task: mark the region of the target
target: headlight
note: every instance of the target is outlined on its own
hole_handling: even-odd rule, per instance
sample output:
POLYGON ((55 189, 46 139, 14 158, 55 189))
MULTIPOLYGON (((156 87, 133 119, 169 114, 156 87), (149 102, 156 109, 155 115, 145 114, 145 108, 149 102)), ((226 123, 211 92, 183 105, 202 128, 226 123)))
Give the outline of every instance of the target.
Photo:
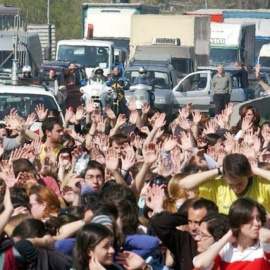
POLYGON ((97 89, 93 89, 92 92, 92 96, 98 96, 99 94, 99 90, 97 89))

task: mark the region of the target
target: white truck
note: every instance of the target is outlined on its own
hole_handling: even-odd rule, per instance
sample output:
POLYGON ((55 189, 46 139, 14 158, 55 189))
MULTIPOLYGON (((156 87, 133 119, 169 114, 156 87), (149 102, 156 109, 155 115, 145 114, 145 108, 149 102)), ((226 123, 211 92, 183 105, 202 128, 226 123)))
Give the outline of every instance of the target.
POLYGON ((242 62, 246 65, 254 63, 255 57, 254 41, 255 39, 255 24, 249 24, 219 23, 211 22, 211 30, 210 45, 211 49, 210 56, 210 66, 217 66, 221 64, 225 66, 231 66, 235 62, 242 62))
POLYGON ((59 61, 70 61, 75 62, 85 67, 85 70, 88 77, 90 77, 93 70, 98 67, 103 68, 105 76, 110 76, 111 72, 114 65, 114 46, 113 42, 106 41, 92 40, 81 39, 77 40, 62 40, 57 43, 56 60, 59 61))
POLYGON ((270 68, 270 43, 268 44, 263 45, 260 51, 258 59, 258 65, 259 63, 262 67, 266 67, 270 68))
POLYGON ((129 53, 129 46, 131 23, 131 16, 134 14, 155 14, 159 13, 159 8, 156 6, 152 6, 140 4, 131 4, 127 3, 123 4, 112 3, 82 3, 82 23, 83 29, 82 27, 83 38, 92 39, 111 41, 114 42, 115 49, 115 53, 116 61, 119 61, 119 55, 122 52, 129 53))
POLYGON ((130 46, 130 54, 133 56, 137 45, 151 45, 154 38, 155 39, 180 39, 181 46, 186 46, 193 47, 194 49, 198 66, 205 66, 209 65, 210 39, 210 16, 199 16, 177 15, 132 15, 130 46))

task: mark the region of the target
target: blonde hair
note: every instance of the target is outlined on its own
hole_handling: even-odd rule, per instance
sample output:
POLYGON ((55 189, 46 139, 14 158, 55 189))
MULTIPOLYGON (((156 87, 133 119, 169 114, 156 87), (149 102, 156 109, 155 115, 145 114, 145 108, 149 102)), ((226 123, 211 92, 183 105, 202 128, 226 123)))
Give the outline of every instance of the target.
POLYGON ((179 182, 188 174, 180 173, 175 175, 170 179, 167 189, 169 197, 169 198, 164 201, 164 205, 163 205, 166 210, 173 213, 176 212, 177 212, 178 208, 177 207, 177 201, 180 199, 186 200, 187 198, 187 196, 185 190, 180 187, 179 182))

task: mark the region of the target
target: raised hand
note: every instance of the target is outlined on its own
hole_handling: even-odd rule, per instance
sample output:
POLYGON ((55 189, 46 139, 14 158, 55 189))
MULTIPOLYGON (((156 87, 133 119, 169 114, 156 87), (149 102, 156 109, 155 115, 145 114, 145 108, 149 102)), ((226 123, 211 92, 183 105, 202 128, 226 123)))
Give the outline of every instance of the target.
POLYGON ((28 116, 25 123, 26 128, 29 129, 36 121, 36 114, 34 113, 32 113, 29 115, 28 116))
POLYGON ((142 114, 147 114, 149 112, 150 108, 149 104, 146 102, 144 102, 142 108, 142 114))
POLYGON ((47 118, 48 110, 47 108, 46 110, 44 104, 38 104, 35 109, 35 111, 37 115, 40 122, 44 121, 47 118))
POLYGON ((135 153, 130 151, 126 153, 125 157, 121 157, 122 169, 126 171, 128 171, 135 163, 135 153))
POLYGON ((66 109, 65 118, 66 123, 75 123, 75 119, 74 112, 72 107, 68 107, 70 108, 66 109))
POLYGON ((136 100, 132 98, 131 98, 127 104, 128 109, 132 112, 135 111, 137 111, 136 100))
POLYGON ((191 124, 187 118, 183 117, 180 117, 179 115, 178 119, 178 123, 181 128, 188 131, 189 130, 191 129, 191 124))
POLYGON ((253 123, 252 123, 250 118, 246 117, 244 117, 242 121, 242 125, 241 128, 243 132, 245 132, 252 127, 253 123))
POLYGON ((166 122, 166 115, 165 113, 161 113, 157 119, 156 119, 154 124, 154 128, 163 128, 161 127, 165 126, 166 122))
POLYGON ((84 108, 82 106, 78 106, 75 114, 75 124, 79 124, 81 121, 84 115, 84 108))
POLYGON ((194 145, 194 143, 191 135, 189 134, 184 133, 186 132, 180 132, 180 136, 179 134, 181 140, 181 144, 178 144, 179 147, 184 151, 191 151, 193 149, 194 145))
POLYGON ((91 114, 95 109, 95 107, 94 100, 91 99, 87 99, 85 102, 85 109, 87 114, 91 114))
POLYGON ((142 154, 143 154, 144 159, 144 163, 150 165, 150 166, 157 160, 158 156, 157 147, 156 143, 152 143, 154 142, 147 144, 143 146, 142 154))
POLYGON ((164 141, 163 146, 164 151, 168 152, 175 148, 177 144, 177 140, 176 137, 175 137, 171 135, 172 136, 170 136, 164 141))
POLYGON ((150 185, 147 191, 146 198, 146 205, 150 208, 155 212, 158 212, 163 209, 163 203, 166 198, 164 190, 165 185, 158 186, 160 185, 153 184, 152 188, 150 185))
POLYGON ((119 114, 118 118, 117 119, 116 126, 120 127, 121 126, 126 123, 126 115, 124 114, 119 114))
POLYGON ((107 152, 105 161, 106 169, 107 169, 112 172, 117 170, 119 166, 119 155, 115 149, 113 148, 109 148, 109 150, 107 152))
POLYGON ((98 119, 100 120, 98 121, 96 129, 97 131, 98 132, 102 134, 106 133, 105 132, 106 126, 106 121, 102 116, 98 119))
POLYGON ((136 110, 132 111, 131 111, 129 119, 129 123, 133 125, 136 125, 137 121, 139 117, 138 111, 136 110))
POLYGON ((114 112, 111 108, 107 107, 106 106, 105 111, 106 113, 108 118, 112 120, 116 120, 116 116, 114 112))
POLYGON ((205 124, 204 134, 205 132, 205 134, 216 133, 215 126, 215 122, 211 120, 209 121, 205 124))
POLYGON ((202 116, 200 110, 197 109, 193 111, 192 114, 193 123, 194 125, 198 125, 200 122, 202 118, 202 116))

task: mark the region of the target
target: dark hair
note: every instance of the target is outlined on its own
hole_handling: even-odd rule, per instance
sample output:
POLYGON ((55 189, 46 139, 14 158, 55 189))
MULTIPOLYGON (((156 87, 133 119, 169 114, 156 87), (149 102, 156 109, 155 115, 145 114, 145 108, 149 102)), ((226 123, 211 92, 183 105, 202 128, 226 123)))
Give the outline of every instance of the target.
POLYGON ((207 224, 207 230, 213 237, 215 241, 217 241, 223 237, 228 231, 230 229, 229 220, 227 215, 221 214, 215 213, 217 214, 208 214, 200 221, 200 225, 202 222, 206 222, 207 224))
POLYGON ((192 206, 193 209, 195 210, 199 209, 204 208, 207 210, 207 214, 214 213, 218 213, 218 208, 216 204, 212 201, 204 198, 200 198, 194 202, 192 206))
POLYGON ((12 236, 14 237, 18 237, 22 239, 32 238, 37 237, 41 238, 42 237, 47 233, 46 227, 44 222, 40 221, 41 220, 30 218, 32 219, 26 219, 23 221, 17 226, 14 228, 12 236))
POLYGON ((130 137, 126 135, 121 133, 118 133, 114 135, 109 138, 110 144, 111 146, 113 142, 117 143, 117 144, 121 145, 125 143, 130 143, 130 137))
POLYGON ((90 160, 88 163, 87 168, 86 166, 85 172, 83 176, 84 178, 86 173, 86 172, 91 169, 96 169, 100 170, 100 171, 102 174, 104 180, 105 176, 105 171, 103 165, 98 162, 94 160, 90 160))
POLYGON ((223 161, 223 173, 224 175, 228 174, 230 177, 234 178, 238 178, 244 176, 250 176, 251 172, 251 166, 246 156, 242 154, 236 153, 234 154, 230 154, 225 157, 223 161))
POLYGON ((42 141, 45 142, 46 138, 46 130, 50 131, 51 133, 52 129, 53 131, 54 125, 58 125, 62 126, 60 119, 55 117, 49 117, 51 118, 47 118, 43 121, 42 126, 43 137, 42 141))
POLYGON ((210 133, 205 135, 205 139, 207 143, 207 145, 214 146, 220 138, 221 139, 223 138, 219 135, 215 133, 210 133))
POLYGON ((229 221, 234 237, 238 237, 242 225, 249 223, 251 218, 253 209, 257 207, 260 217, 260 219, 262 223, 262 226, 266 221, 266 213, 265 209, 262 205, 250 198, 240 198, 233 202, 233 203, 230 208, 228 218, 229 216, 229 221))
POLYGON ((74 251, 75 265, 75 269, 79 270, 83 270, 89 265, 89 261, 90 259, 88 254, 89 250, 93 250, 101 241, 109 237, 113 237, 112 233, 104 226, 100 224, 92 223, 90 223, 85 225, 78 231, 75 244, 74 251))
POLYGON ((122 222, 122 232, 124 235, 128 235, 135 234, 138 228, 139 223, 138 216, 138 209, 137 204, 132 203, 130 200, 122 200, 118 202, 116 206, 117 206, 118 212, 122 222))
POLYGON ((35 167, 28 159, 24 158, 20 158, 18 159, 13 161, 13 168, 14 174, 16 179, 20 172, 30 172, 35 173, 36 171, 35 167))
POLYGON ((106 186, 102 188, 100 195, 102 200, 106 201, 107 202, 117 204, 117 202, 121 201, 122 200, 130 200, 132 203, 136 204, 137 202, 136 197, 133 191, 128 187, 117 183, 116 184, 108 185, 107 183, 109 182, 106 182, 106 186))

